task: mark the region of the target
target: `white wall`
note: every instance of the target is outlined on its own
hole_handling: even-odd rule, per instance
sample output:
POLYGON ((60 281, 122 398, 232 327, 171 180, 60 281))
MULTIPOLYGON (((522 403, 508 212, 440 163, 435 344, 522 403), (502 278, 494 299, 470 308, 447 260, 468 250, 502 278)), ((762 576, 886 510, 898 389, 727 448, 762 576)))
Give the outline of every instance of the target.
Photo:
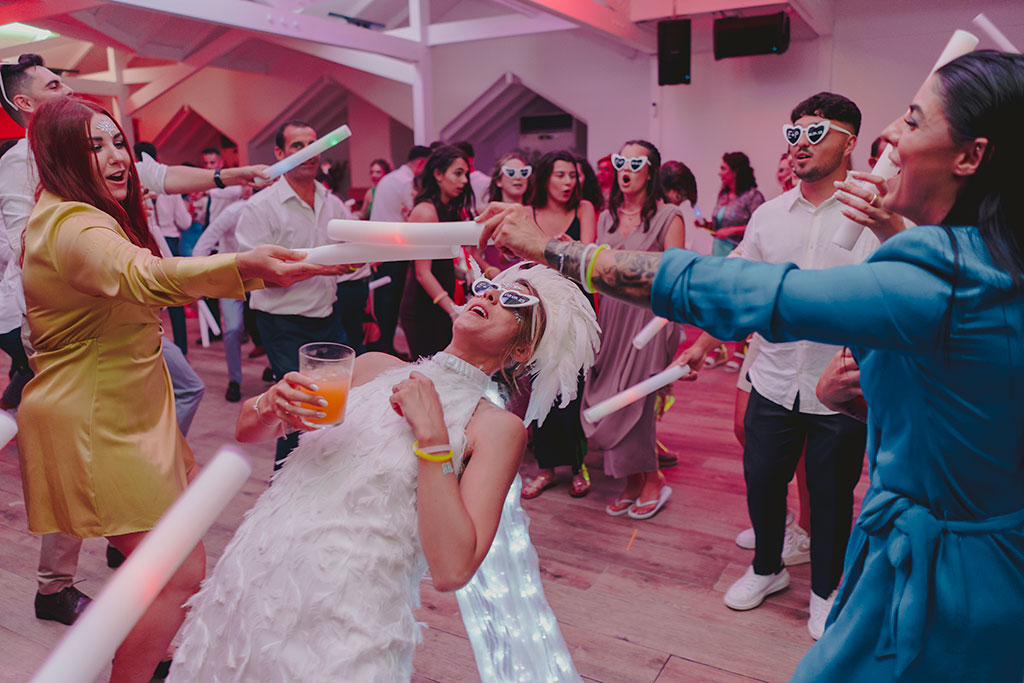
MULTIPOLYGON (((652 59, 636 56, 576 31, 450 45, 434 49, 434 108, 438 129, 445 125, 501 75, 510 70, 534 90, 588 123, 588 156, 593 160, 616 150, 629 137, 646 137, 659 146, 663 159, 678 159, 689 165, 697 177, 701 207, 709 212, 719 188, 717 171, 723 152, 742 151, 750 155, 760 187, 768 198, 778 194, 775 173, 778 157, 786 148, 780 128, 797 102, 819 91, 830 90, 852 98, 862 110, 864 120, 854 164, 865 169, 870 144, 888 122, 901 115, 955 28, 971 29, 971 20, 981 9, 1019 46, 1024 48, 1024 5, 1018 0, 987 0, 983 3, 958 0, 837 0, 837 17, 833 36, 792 42, 787 53, 714 61, 708 36, 694 35, 694 44, 705 51, 691 54, 692 85, 657 87, 652 59)), ((695 22, 694 32, 707 30, 702 22, 695 22)), ((994 47, 984 36, 980 47, 994 47)))
POLYGON ((435 121, 439 131, 506 72, 511 72, 520 77, 526 86, 587 124, 588 130, 588 155, 595 160, 618 146, 628 136, 645 136, 648 130, 647 117, 650 72, 649 59, 591 39, 580 31, 568 31, 528 36, 455 44, 433 48, 434 82, 433 104, 435 121))

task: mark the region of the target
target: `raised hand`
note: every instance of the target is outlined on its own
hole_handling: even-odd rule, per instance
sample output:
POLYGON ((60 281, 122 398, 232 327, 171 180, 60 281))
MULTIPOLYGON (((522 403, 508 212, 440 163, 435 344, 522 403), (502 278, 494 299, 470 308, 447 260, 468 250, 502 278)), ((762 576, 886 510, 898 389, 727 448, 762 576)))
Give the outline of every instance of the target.
POLYGON ((902 216, 888 211, 883 207, 887 189, 886 180, 880 176, 855 171, 851 173, 856 180, 870 183, 874 188, 869 189, 854 182, 838 181, 834 184, 838 190, 835 198, 844 205, 841 209, 841 213, 851 220, 870 229, 881 242, 906 229, 906 224, 902 216))
POLYGON ((449 439, 440 398, 431 380, 421 373, 413 371, 408 378, 393 386, 390 401, 392 408, 409 423, 415 438, 421 446, 433 446, 448 443, 449 439))
POLYGON ((288 426, 287 431, 303 430, 307 431, 317 429, 317 425, 308 422, 309 419, 323 418, 326 414, 316 409, 305 407, 299 404, 313 405, 324 407, 328 402, 320 396, 310 395, 316 388, 314 379, 296 372, 289 372, 283 378, 264 393, 258 405, 257 411, 259 420, 264 424, 272 424, 271 419, 275 418, 288 426))
POLYGON ((491 202, 477 219, 483 226, 479 247, 484 249, 492 237, 495 244, 506 256, 510 255, 517 256, 530 261, 544 262, 544 249, 549 239, 541 230, 523 205, 491 202))

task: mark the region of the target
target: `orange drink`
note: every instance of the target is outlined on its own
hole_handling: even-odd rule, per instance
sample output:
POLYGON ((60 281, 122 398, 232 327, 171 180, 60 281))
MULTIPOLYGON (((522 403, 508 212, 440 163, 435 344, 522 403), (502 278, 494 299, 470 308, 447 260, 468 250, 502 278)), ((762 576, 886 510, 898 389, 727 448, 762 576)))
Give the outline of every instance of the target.
POLYGON ((325 418, 307 418, 310 423, 321 425, 333 425, 342 422, 344 415, 351 378, 351 374, 346 373, 336 376, 327 377, 312 375, 319 390, 311 394, 325 399, 329 405, 323 406, 304 403, 299 404, 305 408, 316 410, 326 413, 325 418))
POLYGON ((299 372, 310 378, 317 387, 315 392, 304 390, 314 396, 318 396, 328 401, 326 406, 303 402, 299 405, 305 408, 322 412, 326 414, 323 418, 311 417, 306 420, 322 428, 341 423, 344 418, 356 351, 345 345, 329 342, 319 342, 304 345, 299 350, 299 372))

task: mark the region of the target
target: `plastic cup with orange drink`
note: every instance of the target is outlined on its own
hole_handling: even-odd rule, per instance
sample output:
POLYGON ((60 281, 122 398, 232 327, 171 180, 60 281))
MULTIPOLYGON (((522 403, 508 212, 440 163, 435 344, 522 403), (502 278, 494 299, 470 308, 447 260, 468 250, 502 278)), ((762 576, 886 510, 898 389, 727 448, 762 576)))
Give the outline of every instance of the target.
POLYGON ((303 345, 299 350, 299 372, 311 378, 317 387, 317 391, 309 392, 326 400, 328 405, 324 406, 301 402, 302 407, 326 413, 324 418, 307 418, 307 421, 322 429, 343 422, 356 352, 351 347, 333 342, 316 342, 303 345))

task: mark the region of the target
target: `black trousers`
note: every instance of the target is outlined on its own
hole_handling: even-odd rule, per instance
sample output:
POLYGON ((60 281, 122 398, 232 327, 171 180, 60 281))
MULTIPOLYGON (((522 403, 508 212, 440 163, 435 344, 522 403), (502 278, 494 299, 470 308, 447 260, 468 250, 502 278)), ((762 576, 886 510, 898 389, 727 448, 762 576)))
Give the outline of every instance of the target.
POLYGON ((765 575, 780 571, 786 519, 788 484, 792 479, 806 440, 805 464, 811 511, 811 561, 812 589, 819 597, 827 598, 838 585, 842 575, 844 557, 852 526, 853 492, 862 472, 866 441, 866 425, 845 415, 812 415, 776 404, 752 389, 744 420, 746 439, 744 466, 748 508, 756 538, 755 555, 753 565, 755 573, 765 575))
POLYGON ((379 265, 372 279, 389 276, 393 279, 390 284, 382 286, 374 291, 374 312, 380 332, 379 340, 369 345, 369 349, 395 355, 394 342, 395 329, 398 323, 399 309, 409 266, 409 262, 387 262, 379 265))
MULTIPOLYGON (((296 315, 276 315, 254 309, 253 314, 260 331, 268 359, 275 376, 279 381, 288 372, 299 370, 298 350, 303 344, 323 341, 341 343, 345 337, 339 319, 332 314, 326 318, 314 318, 296 315)), ((282 467, 287 455, 298 446, 298 432, 293 432, 277 439, 274 468, 275 472, 282 467)))

